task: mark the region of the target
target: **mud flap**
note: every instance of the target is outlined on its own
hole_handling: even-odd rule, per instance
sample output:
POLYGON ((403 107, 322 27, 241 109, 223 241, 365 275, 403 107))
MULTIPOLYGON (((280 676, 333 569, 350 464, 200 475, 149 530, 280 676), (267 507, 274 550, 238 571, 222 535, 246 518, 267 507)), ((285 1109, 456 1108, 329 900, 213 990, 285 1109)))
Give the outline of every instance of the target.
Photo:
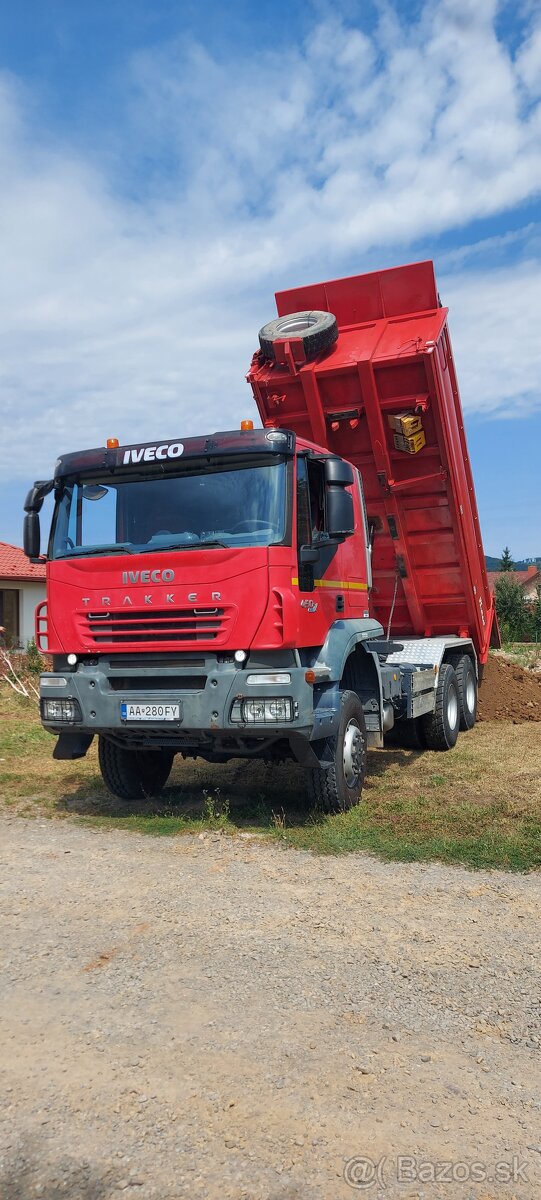
POLYGON ((93 740, 93 734, 89 734, 78 731, 61 732, 59 736, 53 752, 53 758, 57 760, 71 760, 84 757, 93 740))

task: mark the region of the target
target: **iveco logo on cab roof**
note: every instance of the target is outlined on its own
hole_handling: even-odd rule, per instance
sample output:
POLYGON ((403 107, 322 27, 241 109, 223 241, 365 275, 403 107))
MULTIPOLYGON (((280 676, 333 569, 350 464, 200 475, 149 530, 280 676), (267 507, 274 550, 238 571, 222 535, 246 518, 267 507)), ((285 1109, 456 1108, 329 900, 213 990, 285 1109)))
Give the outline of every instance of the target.
POLYGON ((124 466, 132 463, 149 462, 158 460, 175 459, 182 455, 184 448, 182 443, 174 443, 134 448, 125 450, 123 460, 124 466))

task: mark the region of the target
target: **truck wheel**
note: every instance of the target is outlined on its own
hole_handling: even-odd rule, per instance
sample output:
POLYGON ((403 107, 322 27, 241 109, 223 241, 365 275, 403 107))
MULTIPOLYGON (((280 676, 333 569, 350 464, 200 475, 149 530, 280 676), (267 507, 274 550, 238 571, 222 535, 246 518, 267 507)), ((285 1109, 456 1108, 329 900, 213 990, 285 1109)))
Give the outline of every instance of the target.
POLYGON ((452 748, 456 743, 459 731, 460 713, 460 702, 458 684, 455 672, 450 663, 442 663, 439 670, 435 696, 435 712, 425 714, 421 719, 427 749, 444 751, 452 748))
POLYGON ((328 768, 322 767, 310 770, 309 777, 310 794, 316 808, 324 813, 335 813, 345 811, 359 802, 366 772, 367 754, 367 739, 364 712, 358 696, 353 692, 345 690, 340 693, 341 711, 337 733, 327 740, 326 751, 333 764, 328 768))
POLYGON ((136 750, 120 746, 100 735, 98 751, 99 763, 103 780, 109 790, 115 795, 124 800, 138 800, 159 794, 165 785, 170 773, 174 756, 173 752, 165 749, 153 750, 136 750))
POLYGON ((312 359, 332 346, 338 338, 338 327, 336 319, 333 314, 323 311, 314 310, 290 314, 276 319, 263 326, 259 333, 259 341, 262 352, 266 359, 275 360, 274 341, 292 339, 301 339, 307 360, 312 359))
POLYGON ((476 720, 477 710, 477 695, 478 691, 474 665, 469 655, 464 654, 451 660, 457 679, 460 703, 460 729, 465 731, 473 728, 476 720))

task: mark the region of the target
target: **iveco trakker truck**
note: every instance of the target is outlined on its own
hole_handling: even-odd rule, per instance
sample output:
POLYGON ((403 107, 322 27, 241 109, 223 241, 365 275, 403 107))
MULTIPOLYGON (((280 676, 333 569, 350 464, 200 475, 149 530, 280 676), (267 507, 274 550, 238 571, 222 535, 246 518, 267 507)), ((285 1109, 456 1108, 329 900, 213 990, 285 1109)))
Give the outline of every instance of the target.
POLYGON ((104 446, 60 456, 52 480, 36 482, 26 502, 25 549, 31 560, 39 556, 39 513, 45 494, 54 492, 54 512, 47 553, 47 601, 37 609, 37 644, 52 656, 52 669, 41 676, 41 722, 58 737, 53 756, 62 760, 82 757, 97 737, 101 772, 110 791, 127 800, 158 793, 165 786, 175 754, 222 763, 234 757, 293 760, 305 766, 312 802, 325 811, 341 810, 359 801, 369 748, 411 730, 430 749, 448 750, 475 721, 479 672, 496 632, 447 322, 430 261, 278 293, 278 316, 262 329, 248 376, 263 428, 243 420, 239 430, 125 446, 112 437, 104 446))

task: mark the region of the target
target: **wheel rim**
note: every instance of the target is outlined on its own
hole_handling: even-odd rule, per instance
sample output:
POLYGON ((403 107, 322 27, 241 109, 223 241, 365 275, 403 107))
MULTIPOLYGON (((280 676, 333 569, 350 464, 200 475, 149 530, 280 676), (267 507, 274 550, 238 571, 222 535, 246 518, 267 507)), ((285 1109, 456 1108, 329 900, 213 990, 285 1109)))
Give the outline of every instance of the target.
POLYGON ((458 721, 458 695, 454 687, 450 688, 447 703, 447 717, 450 728, 454 729, 458 721))
POLYGON ((279 329, 280 335, 290 336, 299 333, 304 333, 318 323, 320 317, 314 317, 309 314, 298 315, 286 318, 280 323, 279 329))
POLYGON ((348 724, 344 734, 343 751, 343 764, 344 778, 348 788, 354 787, 359 781, 361 775, 362 753, 362 735, 358 725, 352 719, 348 724))
POLYGON ((470 675, 467 681, 465 699, 467 708, 470 713, 473 713, 475 709, 476 695, 475 683, 471 675, 470 675))

